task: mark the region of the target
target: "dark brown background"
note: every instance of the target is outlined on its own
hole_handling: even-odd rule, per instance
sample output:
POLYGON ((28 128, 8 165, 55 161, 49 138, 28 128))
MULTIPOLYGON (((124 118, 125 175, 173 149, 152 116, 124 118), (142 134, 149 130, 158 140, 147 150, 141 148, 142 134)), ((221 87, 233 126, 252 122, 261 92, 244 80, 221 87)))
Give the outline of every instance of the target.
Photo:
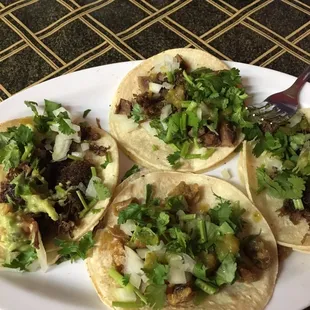
POLYGON ((222 59, 231 60, 253 64, 278 70, 297 76, 309 62, 310 50, 310 0, 185 0, 96 0, 0 0, 0 101, 25 88, 55 77, 78 70, 109 63, 146 58, 163 50, 174 47, 190 47, 204 49, 222 59))

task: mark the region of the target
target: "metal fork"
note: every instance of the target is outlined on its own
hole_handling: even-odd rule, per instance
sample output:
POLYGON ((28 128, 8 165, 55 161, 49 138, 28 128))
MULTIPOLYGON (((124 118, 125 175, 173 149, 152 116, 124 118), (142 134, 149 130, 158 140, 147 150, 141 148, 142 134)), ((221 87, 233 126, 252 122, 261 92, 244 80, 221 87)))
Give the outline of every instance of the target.
POLYGON ((292 86, 282 92, 276 93, 270 96, 263 101, 259 106, 257 105, 248 106, 248 109, 251 113, 252 119, 257 122, 261 122, 266 121, 272 124, 281 124, 285 122, 295 114, 297 110, 299 102, 299 94, 302 88, 307 81, 310 76, 310 64, 301 75, 297 79, 292 86))

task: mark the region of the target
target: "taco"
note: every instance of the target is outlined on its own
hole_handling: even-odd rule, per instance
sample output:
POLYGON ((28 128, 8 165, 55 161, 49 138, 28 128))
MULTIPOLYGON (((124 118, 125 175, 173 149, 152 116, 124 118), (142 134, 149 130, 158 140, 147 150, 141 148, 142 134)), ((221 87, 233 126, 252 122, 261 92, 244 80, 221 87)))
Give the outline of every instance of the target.
POLYGON ((255 133, 250 134, 256 138, 250 142, 244 142, 240 163, 244 181, 248 195, 269 223, 274 234, 278 244, 302 251, 310 251, 309 227, 310 221, 310 125, 310 109, 302 109, 290 120, 280 126, 265 124, 256 127, 255 133))
POLYGON ((105 228, 97 231, 95 239, 96 244, 86 261, 89 273, 99 297, 106 306, 119 308, 166 309, 263 309, 271 298, 274 288, 278 270, 277 245, 270 228, 263 217, 246 196, 229 183, 213 177, 175 172, 152 172, 133 181, 118 194, 110 206, 105 219, 105 228))
POLYGON ((252 123, 247 120, 249 113, 245 107, 245 100, 247 96, 241 84, 241 78, 237 69, 229 69, 225 63, 204 51, 183 48, 169 50, 147 59, 127 74, 120 84, 113 101, 110 112, 110 127, 111 133, 118 141, 121 148, 135 162, 145 167, 158 170, 168 170, 175 169, 186 172, 200 172, 205 171, 222 161, 241 143, 243 137, 242 132, 243 128, 252 127, 252 123))
MULTIPOLYGON (((69 112, 59 104, 45 99, 45 106, 44 113, 40 115, 35 102, 24 102, 34 113, 34 117, 12 120, 0 125, 0 258, 0 265, 4 267, 17 268, 24 270, 39 258, 40 264, 46 267, 46 263, 53 264, 62 254, 64 259, 72 258, 69 252, 78 246, 78 242, 86 233, 90 232, 103 216, 117 182, 119 166, 118 151, 116 143, 112 137, 102 129, 89 126, 86 122, 74 123, 69 112)), ((91 236, 87 235, 83 242, 90 243, 91 236)))

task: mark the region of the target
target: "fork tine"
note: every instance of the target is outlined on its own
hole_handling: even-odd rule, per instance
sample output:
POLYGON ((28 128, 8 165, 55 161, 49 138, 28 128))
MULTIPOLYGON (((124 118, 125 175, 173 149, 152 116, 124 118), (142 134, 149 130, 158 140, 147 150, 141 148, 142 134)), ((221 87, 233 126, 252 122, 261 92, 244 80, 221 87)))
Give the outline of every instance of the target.
POLYGON ((276 124, 280 125, 284 123, 290 119, 290 118, 285 112, 283 116, 283 113, 282 115, 278 115, 278 116, 270 120, 271 125, 272 124, 276 124))
POLYGON ((279 110, 277 107, 273 107, 273 108, 266 111, 260 112, 262 113, 257 113, 254 115, 252 115, 258 118, 267 119, 268 119, 276 117, 280 111, 279 110))
POLYGON ((248 110, 252 113, 255 114, 259 113, 263 113, 270 108, 274 107, 273 106, 273 104, 269 103, 266 104, 260 107, 254 106, 248 106, 248 110))

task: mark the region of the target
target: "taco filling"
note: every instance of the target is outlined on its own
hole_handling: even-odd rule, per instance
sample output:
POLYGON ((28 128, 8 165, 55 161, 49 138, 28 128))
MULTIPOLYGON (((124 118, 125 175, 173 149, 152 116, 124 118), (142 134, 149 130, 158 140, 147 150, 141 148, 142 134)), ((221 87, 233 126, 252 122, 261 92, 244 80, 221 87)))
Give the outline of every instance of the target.
MULTIPOLYGON (((125 115, 138 125, 139 124, 151 134, 163 141, 174 149, 166 158, 174 169, 181 165, 180 159, 208 159, 215 151, 217 147, 232 147, 236 145, 239 136, 243 128, 252 127, 252 123, 248 121, 248 112, 245 108, 245 100, 248 96, 241 84, 241 78, 237 69, 214 71, 206 67, 202 67, 191 71, 185 60, 179 55, 174 56, 166 55, 161 63, 154 65, 148 76, 137 76, 140 93, 134 94, 131 100, 120 98, 114 113, 125 115), (206 148, 202 153, 198 150, 202 148, 206 148)), ((154 145, 153 150, 159 147, 154 145)))
POLYGON ((92 212, 96 202, 110 198, 110 190, 97 175, 99 171, 106 168, 111 161, 109 149, 95 142, 101 138, 100 132, 94 130, 86 123, 74 124, 69 112, 58 103, 45 100, 45 112, 40 116, 35 102, 24 102, 34 113, 34 119, 27 122, 18 122, 18 126, 13 126, 0 133, 0 163, 3 169, 0 187, 0 229, 1 233, 0 248, 5 247, 4 267, 19 268, 15 258, 27 255, 27 261, 22 269, 24 269, 34 256, 33 250, 39 247, 37 235, 38 231, 41 233, 44 244, 50 241, 54 243, 57 238, 72 238, 73 234, 87 214, 92 212), (103 167, 94 166, 91 162, 89 152, 102 157, 103 167), (30 234, 35 228, 37 233, 30 234), (33 229, 28 228, 32 225, 33 229))
POLYGON ((224 286, 231 285, 236 281, 250 283, 259 281, 262 272, 271 266, 272 258, 270 253, 260 235, 249 235, 246 228, 250 223, 244 220, 243 215, 245 211, 239 203, 216 196, 216 205, 211 209, 197 207, 201 199, 200 188, 198 184, 186 184, 182 180, 168 195, 165 199, 160 199, 153 196, 151 183, 146 186, 145 200, 142 202, 133 197, 114 206, 114 213, 118 216, 117 225, 107 228, 103 234, 104 243, 99 246, 111 253, 113 264, 108 273, 110 277, 117 284, 113 292, 112 306, 123 308, 138 308, 147 306, 157 309, 163 308, 165 304, 176 306, 189 302, 193 302, 197 305, 210 295, 218 294, 224 286))
POLYGON ((310 125, 305 115, 300 110, 291 120, 280 126, 261 124, 248 131, 246 139, 250 140, 254 138, 254 146, 252 152, 257 159, 256 177, 258 186, 257 193, 258 194, 264 191, 271 197, 283 200, 283 206, 277 211, 280 217, 288 217, 294 225, 298 225, 303 218, 310 224, 310 157, 310 125))

